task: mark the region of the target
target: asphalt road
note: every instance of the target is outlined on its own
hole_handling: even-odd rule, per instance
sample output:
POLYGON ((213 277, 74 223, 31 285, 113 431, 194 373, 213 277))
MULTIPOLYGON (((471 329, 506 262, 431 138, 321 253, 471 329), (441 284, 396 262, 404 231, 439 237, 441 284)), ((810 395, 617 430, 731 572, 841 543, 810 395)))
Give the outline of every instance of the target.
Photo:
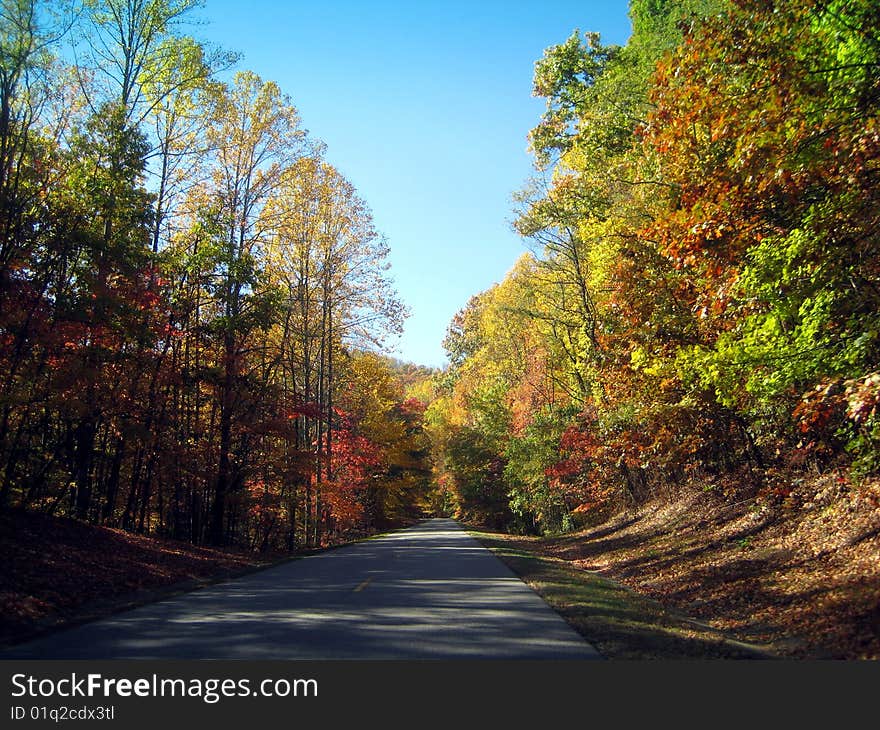
POLYGON ((486 548, 473 539, 452 519, 433 519, 385 536, 321 553, 44 637, 2 652, 1 659, 548 659, 599 659, 600 655, 486 548))

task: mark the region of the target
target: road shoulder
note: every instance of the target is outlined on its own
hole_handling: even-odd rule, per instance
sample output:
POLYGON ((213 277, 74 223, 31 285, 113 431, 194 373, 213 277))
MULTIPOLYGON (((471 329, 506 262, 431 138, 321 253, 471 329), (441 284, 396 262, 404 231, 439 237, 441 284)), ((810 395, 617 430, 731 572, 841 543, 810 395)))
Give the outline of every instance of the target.
POLYGON ((775 657, 767 648, 744 643, 725 633, 705 624, 670 611, 655 601, 635 593, 621 584, 586 570, 580 569, 561 559, 540 555, 528 541, 509 535, 485 532, 468 526, 468 533, 490 550, 564 618, 607 659, 769 659, 775 657))

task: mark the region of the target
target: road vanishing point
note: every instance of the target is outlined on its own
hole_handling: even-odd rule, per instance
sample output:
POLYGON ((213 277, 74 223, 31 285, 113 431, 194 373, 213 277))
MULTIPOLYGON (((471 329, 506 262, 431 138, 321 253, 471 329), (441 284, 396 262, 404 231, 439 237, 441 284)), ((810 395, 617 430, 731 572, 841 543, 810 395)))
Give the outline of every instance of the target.
POLYGON ((0 654, 1 659, 238 659, 261 660, 342 659, 601 659, 600 654, 497 558, 451 519, 427 519, 412 527, 268 568, 239 578, 143 606, 12 647, 0 654))

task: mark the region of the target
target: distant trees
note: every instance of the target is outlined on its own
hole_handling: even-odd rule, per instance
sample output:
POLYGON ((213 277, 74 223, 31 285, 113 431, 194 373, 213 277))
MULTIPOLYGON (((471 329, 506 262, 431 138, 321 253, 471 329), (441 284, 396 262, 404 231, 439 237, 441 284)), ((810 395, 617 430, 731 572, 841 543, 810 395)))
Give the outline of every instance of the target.
POLYGON ((779 494, 771 469, 849 463, 856 477, 878 469, 878 179, 878 22, 868 3, 853 1, 674 0, 651 2, 632 1, 633 35, 625 47, 604 47, 597 35, 576 33, 536 63, 535 93, 547 100, 547 110, 530 136, 540 174, 520 196, 519 231, 535 245, 498 286, 474 298, 451 324, 447 343, 451 364, 428 415, 436 438, 440 483, 450 485, 461 510, 492 520, 503 505, 513 511, 507 522, 523 529, 562 529, 609 505, 637 502, 691 476, 721 474, 743 468, 738 483, 770 499, 779 494), (470 451, 459 448, 466 432, 470 451))
POLYGON ((424 497, 428 456, 418 403, 407 400, 391 363, 361 352, 399 329, 405 313, 387 278, 387 246, 375 230, 367 206, 300 127, 297 110, 275 84, 243 71, 226 85, 213 74, 235 60, 228 53, 210 52, 180 31, 195 2, 99 0, 49 29, 53 9, 31 0, 3 0, 0 71, 0 508, 24 507, 186 540, 267 549, 316 545, 404 517, 424 497), (73 67, 56 54, 65 33, 76 42, 73 67))

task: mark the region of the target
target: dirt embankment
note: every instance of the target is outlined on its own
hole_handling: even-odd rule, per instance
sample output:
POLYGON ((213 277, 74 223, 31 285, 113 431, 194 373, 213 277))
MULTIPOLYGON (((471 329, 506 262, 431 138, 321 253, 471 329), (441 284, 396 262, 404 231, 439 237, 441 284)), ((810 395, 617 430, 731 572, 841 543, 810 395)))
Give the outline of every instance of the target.
POLYGON ((199 547, 185 543, 137 535, 120 530, 91 526, 71 519, 52 517, 18 510, 0 515, 0 635, 0 647, 67 623, 77 623, 180 591, 264 566, 278 560, 281 556, 261 555, 199 547))
POLYGON ((746 641, 771 647, 780 656, 796 658, 880 659, 880 481, 853 487, 840 471, 795 481, 783 497, 738 499, 723 495, 720 486, 709 483, 681 492, 675 499, 648 504, 576 533, 554 538, 516 538, 522 547, 611 578, 669 607, 746 641))

